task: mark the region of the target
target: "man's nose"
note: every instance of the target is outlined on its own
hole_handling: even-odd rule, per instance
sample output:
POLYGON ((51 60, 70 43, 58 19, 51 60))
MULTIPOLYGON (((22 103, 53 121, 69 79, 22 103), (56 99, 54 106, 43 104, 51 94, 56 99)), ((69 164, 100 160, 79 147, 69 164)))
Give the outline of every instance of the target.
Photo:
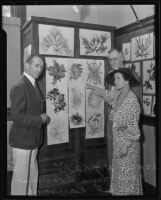
POLYGON ((114 61, 112 58, 110 62, 113 63, 114 61))

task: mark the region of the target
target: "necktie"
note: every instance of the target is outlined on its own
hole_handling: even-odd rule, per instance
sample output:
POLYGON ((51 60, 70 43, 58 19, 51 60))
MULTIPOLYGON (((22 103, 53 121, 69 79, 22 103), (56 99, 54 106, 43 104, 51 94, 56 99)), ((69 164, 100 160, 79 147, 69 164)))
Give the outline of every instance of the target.
POLYGON ((35 79, 34 87, 38 95, 41 97, 41 93, 37 82, 35 79))
POLYGON ((45 102, 42 94, 39 88, 37 81, 35 79, 34 87, 37 93, 41 100, 42 111, 44 112, 45 108, 45 102))

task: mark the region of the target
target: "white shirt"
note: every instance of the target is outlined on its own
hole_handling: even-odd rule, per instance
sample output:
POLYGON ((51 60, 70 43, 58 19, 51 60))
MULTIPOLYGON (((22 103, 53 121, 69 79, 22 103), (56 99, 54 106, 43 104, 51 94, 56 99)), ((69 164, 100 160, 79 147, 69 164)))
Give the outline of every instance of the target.
POLYGON ((31 76, 25 72, 22 74, 25 75, 29 80, 32 84, 34 88, 35 80, 32 76, 31 76))

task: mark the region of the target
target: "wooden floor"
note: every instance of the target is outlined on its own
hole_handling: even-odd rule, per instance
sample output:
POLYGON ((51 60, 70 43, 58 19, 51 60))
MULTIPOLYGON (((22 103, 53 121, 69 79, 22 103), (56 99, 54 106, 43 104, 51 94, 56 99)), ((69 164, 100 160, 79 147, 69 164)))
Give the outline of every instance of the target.
MULTIPOLYGON (((43 196, 53 196, 57 195, 59 196, 67 194, 77 196, 81 196, 81 195, 85 196, 89 196, 91 195, 95 197, 95 198, 101 196, 111 196, 111 194, 107 191, 106 190, 104 182, 100 180, 101 181, 92 181, 84 182, 84 184, 79 184, 79 182, 78 182, 74 184, 68 184, 65 189, 65 193, 64 194, 62 193, 55 192, 55 188, 52 187, 52 184, 50 184, 50 187, 46 187, 46 185, 41 185, 41 187, 38 191, 38 195, 43 196)), ((156 195, 156 189, 152 186, 147 183, 143 183, 144 195, 146 197, 155 197, 156 195)), ((10 188, 11 184, 12 173, 10 170, 7 174, 7 195, 10 195, 11 187, 10 188)), ((49 179, 50 179, 51 175, 47 176, 45 176, 49 179)), ((48 181, 50 181, 46 179, 46 184, 48 181)), ((41 176, 40 174, 40 180, 42 175, 41 176)), ((57 188, 57 192, 59 188, 57 188)), ((59 191, 61 191, 60 189, 59 191)))

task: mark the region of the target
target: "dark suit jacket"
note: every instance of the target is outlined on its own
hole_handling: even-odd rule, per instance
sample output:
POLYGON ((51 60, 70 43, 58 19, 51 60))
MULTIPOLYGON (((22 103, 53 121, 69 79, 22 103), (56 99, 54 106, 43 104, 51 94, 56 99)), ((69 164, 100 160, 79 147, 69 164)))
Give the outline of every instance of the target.
POLYGON ((42 139, 42 121, 40 115, 43 111, 43 107, 44 101, 41 96, 37 93, 31 82, 29 81, 27 77, 23 75, 18 82, 11 90, 11 95, 10 93, 11 101, 11 119, 13 122, 13 124, 10 131, 9 142, 10 146, 17 148, 24 149, 33 149, 37 148, 40 144, 42 139))

